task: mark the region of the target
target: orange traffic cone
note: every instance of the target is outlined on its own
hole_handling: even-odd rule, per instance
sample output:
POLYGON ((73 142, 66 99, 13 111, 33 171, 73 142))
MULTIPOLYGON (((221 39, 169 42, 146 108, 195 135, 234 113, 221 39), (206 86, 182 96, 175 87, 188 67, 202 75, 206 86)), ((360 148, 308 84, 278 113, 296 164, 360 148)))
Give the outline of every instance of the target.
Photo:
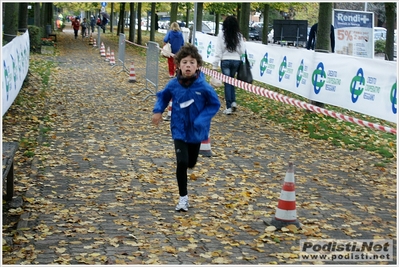
POLYGON ((164 119, 165 121, 169 121, 171 120, 172 108, 172 98, 169 102, 167 115, 164 119))
POLYGON ((111 51, 110 60, 110 65, 115 65, 116 64, 115 60, 114 51, 111 51))
POLYGON ((108 61, 106 62, 110 61, 110 47, 107 48, 107 49, 105 61, 108 61))
POLYGON ((93 45, 93 38, 91 33, 89 41, 89 45, 93 45))
POLYGON ((208 157, 212 157, 212 156, 210 137, 208 137, 208 139, 201 142, 201 144, 199 154, 201 154, 203 156, 208 157))
POLYGON ((101 57, 105 57, 106 55, 105 51, 105 47, 103 43, 101 43, 100 51, 101 57))
POLYGON ((132 61, 130 69, 129 78, 129 82, 133 83, 136 82, 136 77, 134 68, 134 64, 133 61, 132 61))
POLYGON ((273 219, 269 223, 268 221, 264 221, 265 224, 274 226, 278 229, 290 225, 294 225, 298 228, 302 227, 297 219, 296 207, 295 192, 294 164, 290 161, 288 169, 285 176, 284 183, 282 188, 275 215, 273 219))
POLYGON ((94 37, 93 42, 93 47, 97 47, 96 40, 94 37))

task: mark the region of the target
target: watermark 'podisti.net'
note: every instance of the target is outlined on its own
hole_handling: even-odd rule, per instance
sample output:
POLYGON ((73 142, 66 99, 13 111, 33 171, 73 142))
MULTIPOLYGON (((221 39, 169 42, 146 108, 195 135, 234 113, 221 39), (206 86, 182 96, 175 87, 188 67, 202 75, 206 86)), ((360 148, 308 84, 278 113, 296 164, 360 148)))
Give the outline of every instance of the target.
POLYGON ((393 240, 383 239, 358 239, 354 240, 348 239, 341 240, 331 239, 318 240, 314 239, 300 240, 300 260, 303 261, 393 261, 393 240))

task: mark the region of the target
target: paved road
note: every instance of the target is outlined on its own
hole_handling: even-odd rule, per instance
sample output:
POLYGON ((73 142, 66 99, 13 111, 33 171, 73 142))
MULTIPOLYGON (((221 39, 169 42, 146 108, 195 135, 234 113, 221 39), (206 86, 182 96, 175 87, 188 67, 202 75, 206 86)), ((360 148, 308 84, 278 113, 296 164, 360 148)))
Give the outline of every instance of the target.
MULTIPOLYGON (((54 91, 46 101, 51 119, 51 130, 41 140, 41 145, 33 164, 32 186, 26 193, 24 212, 18 225, 18 234, 14 238, 13 252, 3 252, 3 263, 10 264, 247 264, 301 264, 297 257, 300 239, 365 239, 382 238, 396 241, 396 167, 393 163, 384 169, 373 166, 381 159, 365 151, 348 151, 286 131, 241 107, 231 116, 223 115, 221 111, 214 119, 211 132, 211 146, 214 158, 201 157, 197 166, 190 174, 189 191, 191 207, 186 214, 173 211, 179 196, 175 179, 173 148, 167 121, 156 129, 150 122, 154 96, 142 101, 147 92, 138 93, 144 86, 144 59, 127 53, 128 60, 134 57, 138 83, 129 83, 127 73, 119 73, 119 67, 111 68, 100 56, 99 52, 80 39, 74 40, 71 31, 66 31, 58 37, 59 55, 48 59, 58 62, 58 69, 53 75, 54 91), (274 216, 289 160, 295 163, 296 197, 297 213, 304 230, 297 233, 278 231, 267 232, 263 220, 274 216)), ((166 62, 159 70, 161 87, 167 80, 166 62)), ((116 49, 117 44, 111 44, 103 41, 116 49)))

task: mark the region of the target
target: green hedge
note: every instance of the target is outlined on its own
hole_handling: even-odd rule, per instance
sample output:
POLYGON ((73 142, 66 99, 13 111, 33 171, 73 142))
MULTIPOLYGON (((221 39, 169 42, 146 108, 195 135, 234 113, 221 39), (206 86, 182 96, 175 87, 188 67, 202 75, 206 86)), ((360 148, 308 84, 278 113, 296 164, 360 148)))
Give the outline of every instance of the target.
POLYGON ((42 40, 41 39, 43 35, 43 29, 39 27, 31 25, 28 26, 28 27, 30 43, 30 51, 33 52, 40 52, 42 40))

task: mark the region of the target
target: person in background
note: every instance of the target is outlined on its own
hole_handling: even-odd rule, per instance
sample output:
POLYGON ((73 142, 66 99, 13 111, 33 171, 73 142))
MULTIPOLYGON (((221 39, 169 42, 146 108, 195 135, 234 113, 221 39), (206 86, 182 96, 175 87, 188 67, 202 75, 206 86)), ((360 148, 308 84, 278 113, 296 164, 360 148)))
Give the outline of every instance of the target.
POLYGON ((96 21, 93 15, 91 15, 90 20, 90 22, 91 32, 94 33, 94 29, 96 24, 96 21))
POLYGON ((179 50, 175 56, 176 65, 178 66, 176 78, 171 79, 166 85, 164 89, 156 93, 157 99, 153 109, 152 123, 158 125, 162 120, 162 115, 170 100, 173 99, 170 127, 176 155, 176 175, 180 198, 175 210, 178 211, 188 211, 189 207, 187 185, 187 172, 188 168, 192 168, 196 165, 202 140, 207 140, 212 118, 216 115, 220 107, 220 102, 217 94, 213 88, 206 82, 205 75, 199 70, 203 63, 202 57, 195 46, 187 43, 179 50))
MULTIPOLYGON (((315 49, 316 39, 318 24, 319 23, 315 23, 311 28, 309 34, 307 45, 307 50, 313 49, 311 50, 314 50, 315 49)), ((331 25, 330 30, 331 52, 334 53, 335 49, 335 40, 334 27, 335 26, 331 25)))
POLYGON ((74 31, 75 40, 76 38, 77 40, 78 34, 78 32, 80 28, 80 22, 78 18, 79 17, 75 17, 72 21, 72 27, 74 31))
MULTIPOLYGON (((217 71, 220 62, 221 71, 225 75, 234 78, 237 72, 241 62, 241 57, 245 52, 246 48, 245 44, 245 40, 243 36, 240 32, 238 20, 233 16, 227 16, 223 22, 223 26, 222 33, 218 35, 217 43, 216 43, 214 60, 213 65, 213 69, 217 71)), ((226 106, 226 108, 223 112, 224 114, 229 115, 237 108, 236 100, 235 87, 228 83, 224 83, 224 91, 226 106)))
POLYGON ((81 28, 82 38, 87 37, 87 32, 86 32, 88 24, 87 26, 87 23, 86 18, 83 18, 83 22, 81 24, 81 28))
POLYGON ((108 22, 108 20, 103 14, 102 23, 101 21, 101 26, 103 30, 103 33, 105 33, 106 26, 108 22))
POLYGON ((155 30, 158 31, 159 27, 159 18, 157 13, 155 13, 155 30))
MULTIPOLYGON (((171 44, 171 50, 172 54, 176 54, 184 44, 184 40, 183 35, 177 22, 173 22, 171 25, 169 30, 165 36, 163 40, 165 46, 166 42, 171 44)), ((169 77, 171 78, 175 77, 176 71, 176 66, 174 63, 174 59, 171 55, 168 59, 168 63, 169 77)))

